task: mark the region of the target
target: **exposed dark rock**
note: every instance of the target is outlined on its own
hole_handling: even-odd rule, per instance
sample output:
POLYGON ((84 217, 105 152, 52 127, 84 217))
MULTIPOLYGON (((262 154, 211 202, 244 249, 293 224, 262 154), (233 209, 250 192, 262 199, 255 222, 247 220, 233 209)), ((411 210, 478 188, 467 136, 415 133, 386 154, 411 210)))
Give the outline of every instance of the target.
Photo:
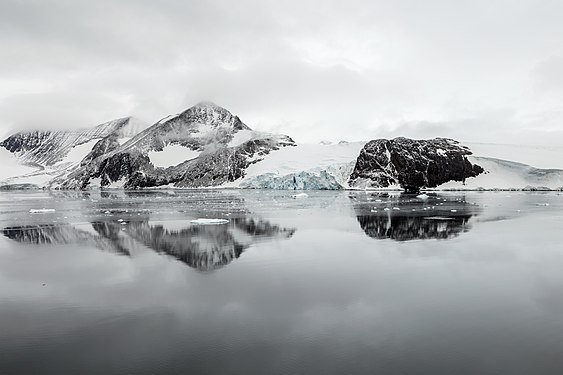
POLYGON ((398 185, 407 191, 416 192, 423 188, 433 188, 449 181, 463 181, 467 178, 476 176, 485 171, 479 166, 471 163, 466 157, 472 153, 468 149, 452 139, 439 138, 428 140, 416 140, 400 137, 391 140, 383 139, 374 140, 367 143, 361 151, 349 180, 350 186, 381 188, 398 185))

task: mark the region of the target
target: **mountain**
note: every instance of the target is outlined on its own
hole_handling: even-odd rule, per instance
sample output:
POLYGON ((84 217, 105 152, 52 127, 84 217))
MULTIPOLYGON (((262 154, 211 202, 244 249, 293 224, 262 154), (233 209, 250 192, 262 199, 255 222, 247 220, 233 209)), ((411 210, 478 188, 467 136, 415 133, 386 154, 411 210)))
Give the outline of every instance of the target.
POLYGON ((37 165, 45 167, 68 162, 76 161, 76 157, 85 156, 85 152, 89 151, 99 140, 110 138, 123 142, 137 133, 147 125, 133 117, 126 117, 104 123, 92 128, 77 130, 45 131, 19 132, 1 142, 0 146, 15 154, 22 164, 37 165))
POLYGON ((29 184, 38 187, 47 187, 53 179, 66 175, 76 169, 85 158, 93 153, 102 153, 106 151, 105 146, 114 143, 122 144, 148 126, 147 124, 133 117, 126 117, 107 122, 95 127, 75 130, 41 131, 20 132, 13 135, 0 142, 2 162, 8 166, 0 176, 1 185, 29 184))
POLYGON ((223 187, 231 188, 300 190, 317 189, 404 189, 410 191, 425 189, 559 189, 563 187, 563 170, 554 168, 562 166, 563 148, 533 148, 520 146, 472 144, 468 147, 450 139, 415 140, 406 138, 380 139, 364 142, 323 142, 316 144, 296 144, 289 136, 256 131, 226 109, 210 102, 202 102, 178 114, 166 117, 151 126, 129 117, 115 120, 87 129, 71 131, 39 131, 14 134, 0 143, 0 157, 3 167, 0 171, 0 188, 102 189, 179 188, 223 187), (528 163, 537 164, 543 168, 533 168, 528 163))
POLYGON ((65 189, 83 189, 93 187, 112 187, 137 188, 168 185, 175 187, 198 187, 219 186, 236 180, 244 176, 247 167, 262 160, 271 152, 287 146, 295 146, 294 140, 285 135, 279 135, 254 131, 235 116, 225 109, 211 103, 200 103, 177 115, 165 118, 137 135, 122 145, 115 143, 108 144, 101 153, 87 156, 80 168, 61 179, 55 180, 53 186, 65 189))

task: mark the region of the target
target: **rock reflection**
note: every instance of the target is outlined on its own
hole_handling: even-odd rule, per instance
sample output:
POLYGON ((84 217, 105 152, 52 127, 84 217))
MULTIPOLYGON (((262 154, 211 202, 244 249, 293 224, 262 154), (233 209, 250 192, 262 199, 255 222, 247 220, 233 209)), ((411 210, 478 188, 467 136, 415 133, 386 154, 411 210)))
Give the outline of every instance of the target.
POLYGON ((471 228, 468 224, 469 218, 473 215, 467 215, 452 217, 437 216, 431 217, 395 215, 391 214, 387 216, 368 215, 370 216, 358 216, 357 219, 361 227, 368 236, 379 239, 391 239, 399 241, 404 241, 418 239, 446 239, 457 236, 461 233, 467 231, 471 228))
POLYGON ((478 213, 478 208, 474 205, 465 201, 465 197, 442 197, 435 195, 427 196, 423 200, 411 195, 403 195, 396 197, 385 195, 378 195, 360 198, 356 196, 350 197, 357 202, 354 207, 357 219, 362 229, 368 236, 378 239, 390 239, 398 241, 405 241, 421 239, 447 239, 455 237, 471 229, 470 219, 478 213))
POLYGON ((100 249, 125 255, 129 255, 141 244, 159 253, 171 256, 191 267, 201 271, 210 271, 223 267, 239 257, 243 251, 259 241, 288 238, 294 234, 295 229, 282 228, 267 221, 250 217, 232 218, 226 225, 191 225, 189 220, 153 222, 149 220, 123 221, 98 221, 88 224, 92 230, 85 230, 85 225, 34 225, 6 228, 1 231, 5 237, 23 243, 42 245, 63 244, 76 244, 80 243, 93 245, 100 249))

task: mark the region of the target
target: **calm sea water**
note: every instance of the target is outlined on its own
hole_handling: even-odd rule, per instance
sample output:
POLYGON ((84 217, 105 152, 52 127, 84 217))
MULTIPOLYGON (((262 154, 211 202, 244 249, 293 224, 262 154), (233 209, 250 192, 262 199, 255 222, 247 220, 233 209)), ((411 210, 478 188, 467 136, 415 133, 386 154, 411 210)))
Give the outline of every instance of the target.
POLYGON ((353 192, 308 192, 308 198, 293 199, 288 191, 163 191, 155 192, 0 192, 0 374, 423 374, 563 374, 563 195, 555 193, 496 192, 488 193, 438 193, 425 200, 406 195, 353 192), (201 218, 229 220, 225 225, 197 225, 190 221, 201 218))

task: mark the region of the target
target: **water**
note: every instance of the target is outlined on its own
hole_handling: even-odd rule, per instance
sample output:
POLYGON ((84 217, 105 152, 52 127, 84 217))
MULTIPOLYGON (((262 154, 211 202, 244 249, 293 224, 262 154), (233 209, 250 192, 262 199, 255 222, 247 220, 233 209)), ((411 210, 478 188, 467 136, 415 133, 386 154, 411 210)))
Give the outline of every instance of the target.
POLYGON ((490 193, 441 193, 424 200, 409 196, 355 192, 308 192, 308 197, 292 199, 289 191, 226 191, 150 192, 2 192, 0 198, 0 374, 151 374, 155 373, 236 374, 563 374, 563 195, 553 193, 494 192, 490 193), (198 225, 190 221, 202 218, 229 220, 225 225, 198 225))

